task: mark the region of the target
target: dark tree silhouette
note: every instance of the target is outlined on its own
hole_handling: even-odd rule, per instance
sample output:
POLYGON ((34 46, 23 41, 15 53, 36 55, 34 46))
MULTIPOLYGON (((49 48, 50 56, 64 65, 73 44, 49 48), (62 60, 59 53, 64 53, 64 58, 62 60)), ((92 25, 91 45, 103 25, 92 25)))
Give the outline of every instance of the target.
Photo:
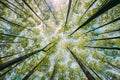
POLYGON ((113 7, 119 4, 120 2, 120 0, 114 1, 116 0, 110 0, 107 4, 103 6, 93 15, 86 21, 74 31, 69 35, 71 35, 75 33, 75 32, 86 25, 94 19, 99 16, 113 7))
POLYGON ((72 0, 69 0, 68 8, 67 13, 65 24, 66 27, 67 22, 70 12, 71 8, 72 0))
POLYGON ((89 80, 95 80, 95 79, 92 75, 83 64, 72 51, 68 48, 68 49, 72 55, 75 59, 77 63, 78 63, 80 67, 83 71, 88 79, 89 80))

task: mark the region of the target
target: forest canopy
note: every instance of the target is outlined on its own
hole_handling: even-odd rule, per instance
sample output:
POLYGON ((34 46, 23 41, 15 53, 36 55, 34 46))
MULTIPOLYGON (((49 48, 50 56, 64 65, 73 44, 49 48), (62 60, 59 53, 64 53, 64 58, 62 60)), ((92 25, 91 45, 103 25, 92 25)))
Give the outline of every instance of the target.
POLYGON ((120 80, 120 20, 120 0, 0 0, 0 80, 120 80))

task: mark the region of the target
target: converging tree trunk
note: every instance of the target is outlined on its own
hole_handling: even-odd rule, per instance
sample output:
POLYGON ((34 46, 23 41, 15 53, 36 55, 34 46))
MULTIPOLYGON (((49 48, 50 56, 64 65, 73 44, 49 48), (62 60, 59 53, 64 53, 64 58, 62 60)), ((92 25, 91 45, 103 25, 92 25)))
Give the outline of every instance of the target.
POLYGON ((55 20, 56 24, 57 23, 57 19, 56 19, 55 15, 46 1, 47 0, 43 0, 43 4, 44 2, 45 4, 49 10, 55 20))
POLYGON ((96 48, 100 49, 104 49, 115 50, 120 50, 120 48, 118 47, 101 47, 89 46, 83 46, 88 48, 92 48, 96 49, 94 48, 98 49, 96 48))
POLYGON ((24 60, 37 53, 41 51, 45 52, 45 48, 49 45, 50 45, 50 43, 43 48, 32 52, 20 57, 16 58, 4 63, 0 64, 0 71, 12 65, 21 61, 22 60, 24 60))
POLYGON ((103 40, 107 40, 116 39, 120 39, 120 36, 118 36, 116 37, 107 38, 97 39, 90 40, 93 41, 103 40))
POLYGON ((115 1, 117 0, 110 0, 107 4, 103 6, 93 15, 86 21, 80 26, 69 35, 72 35, 73 34, 81 28, 88 24, 90 22, 94 19, 99 16, 113 7, 119 4, 120 2, 120 0, 115 1))
POLYGON ((43 62, 46 57, 46 56, 33 68, 30 72, 29 71, 27 75, 25 75, 25 77, 21 80, 28 80, 28 79, 35 71, 38 66, 43 62))
POLYGON ((22 0, 29 9, 35 14, 38 18, 39 19, 45 24, 46 27, 48 25, 43 21, 45 20, 41 20, 43 19, 36 14, 36 13, 26 1, 27 0, 22 0))
POLYGON ((80 22, 84 16, 88 11, 94 4, 97 0, 94 0, 91 5, 91 2, 88 7, 81 17, 79 21, 80 22))
POLYGON ((68 8, 66 17, 65 26, 66 27, 67 22, 70 12, 71 8, 72 0, 69 0, 68 8))
POLYGON ((52 74, 50 78, 50 80, 53 80, 57 69, 57 63, 55 63, 52 74))
POLYGON ((75 59, 77 63, 78 63, 80 67, 83 71, 88 79, 89 80, 96 80, 92 75, 83 64, 72 51, 68 48, 68 49, 72 55, 75 59))
POLYGON ((120 20, 120 17, 117 18, 109 22, 98 27, 87 32, 85 33, 88 33, 96 30, 105 26, 115 22, 120 20))
POLYGON ((105 32, 98 34, 100 35, 108 33, 116 32, 120 31, 120 27, 119 29, 116 29, 105 32))

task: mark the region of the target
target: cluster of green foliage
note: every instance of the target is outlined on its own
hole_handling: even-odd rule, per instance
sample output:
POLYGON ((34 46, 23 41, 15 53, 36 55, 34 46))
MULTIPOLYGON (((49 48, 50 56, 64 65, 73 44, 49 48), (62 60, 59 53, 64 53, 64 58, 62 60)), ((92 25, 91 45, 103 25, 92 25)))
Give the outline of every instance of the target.
POLYGON ((0 0, 0 80, 120 80, 120 20, 120 0, 56 0, 55 4, 53 0, 0 0))

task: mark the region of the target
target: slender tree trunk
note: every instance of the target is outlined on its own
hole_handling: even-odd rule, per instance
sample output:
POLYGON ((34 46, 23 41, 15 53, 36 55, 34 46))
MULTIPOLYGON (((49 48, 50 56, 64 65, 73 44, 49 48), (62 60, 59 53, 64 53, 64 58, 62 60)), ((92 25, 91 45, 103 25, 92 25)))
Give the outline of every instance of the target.
POLYGON ((28 79, 35 71, 38 66, 43 62, 46 57, 46 56, 33 68, 30 72, 29 71, 27 75, 25 75, 25 77, 21 80, 28 80, 28 79))
POLYGON ((34 1, 38 8, 41 13, 42 15, 43 13, 41 9, 37 3, 37 1, 35 0, 34 1))
POLYGON ((50 80, 53 80, 57 69, 57 64, 55 64, 54 67, 52 74, 50 78, 50 80))
POLYGON ((66 28, 68 18, 70 13, 72 2, 72 0, 69 0, 68 8, 66 18, 65 26, 66 28))
POLYGON ((94 29, 87 32, 85 33, 88 33, 96 30, 105 26, 115 22, 120 20, 120 17, 117 18, 109 22, 98 27, 94 29))
POLYGON ((47 0, 43 0, 43 4, 44 2, 45 4, 51 13, 54 18, 56 23, 57 23, 57 20, 53 12, 50 7, 46 1, 47 0))
POLYGON ((16 58, 4 63, 0 64, 0 71, 16 63, 26 59, 35 54, 42 51, 44 52, 46 47, 52 43, 50 43, 43 48, 32 52, 20 57, 16 58))
POLYGON ((96 48, 100 49, 104 49, 115 50, 120 50, 120 48, 118 47, 101 47, 89 46, 85 46, 84 47, 88 48, 92 48, 96 49, 94 48, 98 49, 96 48))
POLYGON ((23 36, 16 35, 3 33, 0 33, 2 35, 3 35, 11 37, 15 37, 24 38, 32 40, 34 39, 23 36))
POLYGON ((118 67, 114 65, 107 61, 106 63, 115 68, 120 69, 120 67, 118 67))
POLYGON ((115 29, 107 32, 100 33, 99 35, 108 33, 120 31, 120 27, 119 29, 115 29))
POLYGON ((117 0, 110 0, 107 4, 103 6, 93 15, 86 21, 74 31, 69 35, 72 35, 73 34, 81 28, 88 24, 90 22, 94 19, 96 18, 105 12, 112 8, 120 3, 120 0, 115 1, 117 0))
POLYGON ((5 75, 16 67, 19 63, 18 63, 13 67, 12 67, 6 71, 2 74, 0 76, 1 77, 5 75))
POLYGON ((21 16, 20 14, 15 11, 5 3, 1 1, 0 2, 1 4, 9 9, 18 15, 21 16))
POLYGON ((20 4, 18 0, 15 0, 15 1, 20 7, 26 11, 28 11, 28 10, 24 8, 24 6, 20 4))
POLYGON ((11 22, 3 17, 0 16, 1 19, 11 24, 13 24, 19 26, 21 25, 11 22))
POLYGON ((22 0, 25 4, 34 14, 35 15, 45 24, 46 27, 48 25, 43 21, 41 17, 39 17, 36 13, 26 1, 27 0, 22 0))
POLYGON ((11 44, 15 43, 19 43, 21 42, 16 42, 6 41, 8 42, 3 41, 5 42, 0 42, 1 43, 5 44, 3 43, 8 44, 13 43, 11 44))
MULTIPOLYGON (((114 68, 119 69, 120 69, 120 67, 118 67, 114 65, 108 61, 101 61, 105 63, 106 63, 114 68)), ((99 58, 100 60, 102 59, 100 58, 99 58)))
POLYGON ((11 2, 7 0, 6 0, 7 2, 16 8, 23 12, 23 13, 28 15, 29 17, 30 15, 26 13, 28 12, 26 12, 15 5, 11 2))
POLYGON ((81 20, 83 17, 88 11, 94 4, 97 0, 94 0, 91 5, 91 3, 90 3, 87 9, 83 14, 79 21, 80 23, 81 21, 81 20))
POLYGON ((73 7, 71 14, 73 12, 77 4, 78 0, 76 0, 74 5, 73 6, 73 7))
MULTIPOLYGON (((21 25, 14 23, 8 20, 3 17, 0 16, 1 19, 11 24, 17 25, 14 27, 18 26, 20 27, 22 26, 21 25)), ((28 28, 24 26, 24 27, 21 28, 25 29, 24 28, 28 30, 29 31, 33 32, 34 34, 34 31, 30 29, 28 29, 28 28)))
POLYGON ((120 36, 117 36, 117 37, 105 38, 99 39, 95 39, 89 41, 94 41, 103 40, 107 40, 116 39, 120 39, 120 36))
MULTIPOLYGON (((102 80, 102 78, 91 68, 89 64, 87 65, 90 70, 100 79, 98 80, 102 80)), ((86 63, 87 63, 87 62, 86 61, 86 63)))
MULTIPOLYGON (((25 51, 20 51, 22 52, 19 52, 12 54, 0 57, 0 60, 5 58, 13 56, 19 54, 23 52, 27 52, 25 51)), ((29 49, 26 51, 30 50, 31 50, 31 48, 29 49)))
POLYGON ((6 62, 2 64, 0 64, 0 71, 16 63, 22 61, 20 60, 24 60, 37 53, 43 50, 41 49, 39 50, 37 50, 33 52, 20 57, 14 59, 10 61, 6 62))
POLYGON ((27 52, 31 50, 31 49, 35 49, 32 47, 35 47, 39 45, 34 45, 36 46, 33 46, 28 49, 25 50, 27 51, 23 51, 12 54, 4 56, 2 57, 1 55, 0 59, 2 59, 13 56, 19 54, 23 52, 27 52))
POLYGON ((89 80, 95 80, 95 79, 92 75, 83 64, 76 56, 69 48, 68 49, 72 55, 75 59, 77 63, 78 63, 80 67, 83 71, 88 79, 89 80))

